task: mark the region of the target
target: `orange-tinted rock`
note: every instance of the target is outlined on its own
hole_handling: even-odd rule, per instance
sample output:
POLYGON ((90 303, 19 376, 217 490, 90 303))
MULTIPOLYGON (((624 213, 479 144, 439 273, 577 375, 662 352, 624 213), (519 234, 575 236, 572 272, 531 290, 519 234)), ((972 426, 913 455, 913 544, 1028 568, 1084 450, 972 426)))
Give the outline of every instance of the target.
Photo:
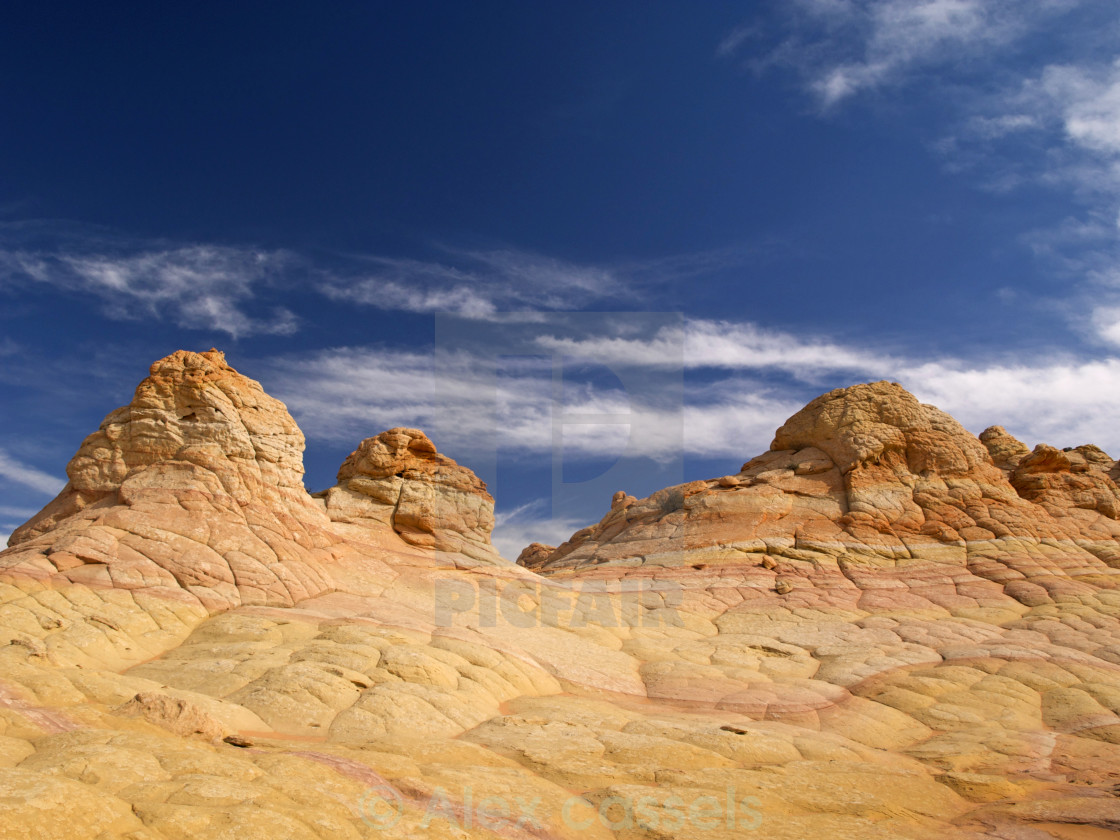
POLYGON ((556 547, 537 542, 534 542, 524 548, 520 553, 516 561, 518 565, 532 569, 546 561, 556 549, 556 547))
POLYGON ((83 443, 67 468, 69 482, 52 504, 13 534, 5 564, 78 582, 128 589, 177 592, 212 610, 244 603, 289 604, 331 588, 331 546, 339 541, 327 531, 330 522, 302 487, 304 437, 282 403, 266 394, 258 383, 232 369, 218 350, 201 353, 179 351, 155 363, 129 404, 111 413, 83 443))
POLYGON ((933 472, 945 477, 969 474, 992 463, 983 445, 952 418, 935 408, 921 404, 898 384, 884 381, 834 390, 812 401, 777 430, 771 451, 789 450, 795 451, 813 447, 824 452, 844 474, 864 466, 879 465, 905 469, 914 474, 933 472))
POLYGON ((266 394, 258 383, 239 374, 226 363, 223 353, 213 350, 201 354, 181 350, 151 365, 150 374, 138 387, 131 403, 107 415, 99 430, 88 437, 67 466, 68 484, 53 503, 14 533, 10 545, 16 545, 50 529, 63 518, 117 494, 125 481, 153 465, 167 462, 192 463, 212 472, 222 480, 223 490, 241 504, 262 497, 289 505, 301 505, 304 437, 282 403, 266 394))
POLYGON ((1013 470, 1030 451, 1028 447, 1010 434, 1000 425, 988 427, 978 436, 988 450, 995 464, 1001 469, 1007 471, 1013 470))
POLYGON ((153 692, 142 692, 115 710, 120 715, 132 717, 140 717, 177 735, 188 737, 198 737, 210 741, 220 740, 226 734, 221 724, 208 715, 201 709, 188 701, 153 692))
POLYGON ((1095 446, 1063 450, 1041 444, 1021 459, 1010 476, 1011 484, 1023 498, 1035 502, 1054 514, 1061 515, 1064 508, 1079 508, 1095 511, 1113 520, 1120 516, 1120 490, 1109 475, 1114 463, 1104 452, 1095 446))
MULTIPOLYGON (((534 556, 533 567, 542 571, 609 565, 682 565, 700 558, 697 551, 724 562, 750 562, 754 551, 781 552, 770 543, 787 539, 840 559, 854 551, 893 564, 898 556, 927 553, 958 557, 989 551, 991 540, 1020 538, 1032 542, 1062 540, 1086 543, 1073 551, 1107 575, 1120 566, 1113 543, 1120 534, 1114 514, 1119 493, 1108 473, 1114 463, 1096 447, 1060 452, 1044 446, 1020 459, 1019 444, 996 427, 986 432, 988 447, 938 408, 923 405, 897 384, 880 382, 836 390, 815 399, 779 428, 770 451, 746 463, 738 475, 672 487, 623 506, 613 505, 600 523, 580 531, 544 559, 534 556), (1020 463, 1011 475, 993 463, 988 446, 998 453, 1003 463, 1020 463)), ((1052 581, 1050 585, 1072 592, 1078 588, 1069 581, 1052 581)), ((1012 590, 1031 598, 1022 586, 1012 590)))
POLYGON ((351 526, 381 528, 388 526, 409 544, 442 552, 458 552, 484 562, 500 562, 490 543, 490 536, 494 526, 494 503, 484 484, 473 472, 440 453, 424 433, 416 429, 394 428, 366 440, 345 460, 338 473, 338 485, 323 494, 328 515, 333 521, 351 526))
POLYGON ((567 840, 712 835, 966 840, 1104 830, 1118 825, 1112 790, 1120 777, 1120 538, 1111 512, 1116 464, 1095 446, 1023 452, 995 432, 980 442, 948 417, 887 382, 841 389, 814 401, 782 427, 772 450, 749 460, 737 474, 669 487, 638 500, 622 491, 603 501, 605 516, 557 548, 534 543, 519 559, 537 571, 498 562, 488 543, 493 504, 480 481, 415 430, 395 429, 363 442, 340 470, 339 485, 312 499, 299 482, 301 446, 286 411, 212 353, 170 356, 76 457, 67 491, 0 556, 0 788, 0 825, 28 836, 305 838, 550 836, 567 840), (724 803, 737 791, 744 822, 684 823, 680 817, 724 803), (482 805, 531 818, 492 825, 482 805))

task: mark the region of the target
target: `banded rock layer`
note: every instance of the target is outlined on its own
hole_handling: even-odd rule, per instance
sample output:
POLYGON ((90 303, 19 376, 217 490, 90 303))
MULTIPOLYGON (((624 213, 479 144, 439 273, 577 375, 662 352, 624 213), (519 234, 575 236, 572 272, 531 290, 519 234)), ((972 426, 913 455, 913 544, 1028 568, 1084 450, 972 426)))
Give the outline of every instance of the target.
POLYGON ((71 460, 68 487, 0 555, 0 835, 33 838, 366 838, 381 837, 728 838, 1101 838, 1120 830, 1120 607, 1116 464, 1097 447, 1028 449, 997 426, 977 437, 890 382, 856 386, 823 395, 782 425, 771 448, 734 475, 668 488, 641 500, 620 491, 603 519, 557 548, 536 543, 509 565, 490 546, 494 504, 481 482, 415 429, 395 428, 362 442, 340 469, 337 486, 311 497, 302 486, 302 436, 285 408, 214 352, 175 354, 156 363, 129 405, 112 413, 71 460))
POLYGON ((811 402, 778 430, 770 451, 745 463, 738 474, 666 488, 640 501, 619 491, 603 520, 550 551, 536 549, 523 563, 544 573, 604 564, 678 564, 703 559, 754 562, 780 544, 834 556, 863 555, 871 562, 913 561, 925 556, 937 562, 967 564, 968 558, 1030 546, 1046 546, 1100 569, 1108 581, 1120 562, 1115 543, 1120 533, 1120 490, 1114 481, 1117 465, 1095 445, 1063 451, 1042 444, 1031 451, 1000 427, 991 427, 978 439, 937 408, 921 404, 898 384, 880 382, 835 390, 811 402))

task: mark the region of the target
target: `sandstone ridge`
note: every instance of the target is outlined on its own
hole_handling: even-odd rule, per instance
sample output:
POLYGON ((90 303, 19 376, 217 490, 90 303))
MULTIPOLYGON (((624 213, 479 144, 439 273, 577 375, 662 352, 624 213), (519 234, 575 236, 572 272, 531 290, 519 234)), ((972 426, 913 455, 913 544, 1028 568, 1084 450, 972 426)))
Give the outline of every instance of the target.
POLYGON ((488 540, 493 524, 493 501, 475 475, 437 452, 430 440, 415 430, 395 429, 364 441, 342 466, 338 485, 316 500, 303 485, 304 436, 283 404, 228 365, 221 351, 201 353, 179 351, 154 363, 129 404, 112 412, 82 444, 66 468, 69 482, 55 500, 11 535, 7 564, 32 577, 175 597, 209 612, 245 604, 287 606, 337 588, 339 575, 350 574, 345 560, 373 550, 440 551, 448 563, 502 562, 488 540))
POLYGON ((542 572, 608 563, 684 563, 704 549, 722 561, 756 562, 767 541, 784 541, 836 555, 857 551, 888 560, 917 551, 962 558, 997 540, 1068 541, 1107 567, 1120 568, 1114 545, 1120 532, 1116 462, 1094 445, 1063 451, 1041 444, 1033 452, 999 426, 988 429, 978 439, 943 411, 920 403, 897 383, 879 382, 838 389, 815 399, 780 427, 768 452, 747 462, 737 474, 667 488, 639 501, 620 492, 599 524, 580 531, 552 552, 535 551, 521 562, 542 572))
POLYGON ((169 355, 78 449, 60 497, 15 533, 0 568, 0 835, 45 840, 369 840, 376 838, 639 840, 833 837, 839 840, 1062 840, 1116 836, 1120 814, 1120 557, 1115 462, 1095 447, 1029 449, 997 426, 976 437, 891 382, 859 385, 824 394, 785 422, 768 450, 732 475, 666 488, 642 500, 619 490, 602 520, 558 547, 534 543, 511 565, 490 547, 494 502, 475 475, 442 454, 418 429, 394 428, 363 441, 341 466, 336 486, 312 497, 302 486, 303 438, 284 406, 214 352, 169 355))

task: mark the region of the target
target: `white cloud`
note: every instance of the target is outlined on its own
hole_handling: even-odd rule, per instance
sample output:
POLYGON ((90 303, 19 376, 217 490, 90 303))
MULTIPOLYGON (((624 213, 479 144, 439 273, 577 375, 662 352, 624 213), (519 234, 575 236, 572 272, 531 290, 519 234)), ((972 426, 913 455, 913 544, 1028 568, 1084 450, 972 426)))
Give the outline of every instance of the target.
POLYGON ((736 380, 715 382, 711 389, 722 392, 719 397, 709 402, 689 402, 685 408, 685 454, 701 457, 725 457, 734 462, 744 462, 768 449, 776 430, 808 401, 809 395, 801 400, 791 397, 788 391, 784 397, 776 393, 781 389, 742 390, 744 383, 736 380))
POLYGON ((353 256, 345 268, 322 273, 319 290, 332 299, 350 301, 383 309, 427 313, 447 313, 484 321, 523 320, 533 312, 574 311, 596 304, 656 297, 656 292, 675 289, 683 281, 699 276, 709 277, 722 270, 743 264, 753 250, 741 246, 639 260, 619 260, 602 264, 581 264, 516 249, 469 250, 444 248, 445 260, 437 261, 366 255, 353 256))
POLYGON ((628 282, 613 268, 580 265, 518 250, 458 251, 448 249, 449 263, 375 256, 355 257, 357 267, 347 276, 332 275, 324 281, 320 291, 333 299, 351 301, 383 309, 428 313, 454 313, 465 317, 486 320, 500 318, 499 310, 532 309, 574 309, 593 301, 617 298, 628 292, 628 282), (372 266, 372 270, 361 271, 363 265, 372 266))
POLYGON ((327 295, 337 299, 348 299, 385 309, 424 313, 456 313, 465 317, 484 319, 496 314, 494 302, 468 286, 458 286, 447 288, 416 289, 405 284, 388 281, 374 281, 366 280, 351 293, 341 293, 333 286, 327 295))
POLYGON ((1015 172, 1014 182, 1042 184, 1074 196, 1084 209, 1080 217, 1066 217, 1046 229, 1029 231, 1022 239, 1066 282, 1062 297, 1077 327, 1108 345, 1120 346, 1120 232, 1117 221, 1120 211, 1120 59, 1106 63, 1050 64, 1007 94, 983 98, 974 107, 988 110, 994 117, 975 117, 969 123, 977 166, 1004 165, 1015 172), (992 125, 1013 126, 1015 134, 1030 137, 1034 146, 1025 152, 1020 144, 1005 150, 1005 135, 986 129, 992 125))
MULTIPOLYGON (((634 421, 633 439, 625 424, 596 423, 564 427, 565 457, 618 457, 628 445, 640 448, 637 454, 663 461, 685 454, 743 461, 767 448, 777 426, 827 387, 881 379, 899 381, 920 399, 948 411, 975 434, 992 424, 1002 424, 1030 445, 1042 442, 1063 446, 1092 442, 1120 456, 1120 358, 1085 359, 1042 357, 1017 361, 907 358, 834 342, 808 343, 789 333, 760 330, 755 324, 697 321, 687 326, 699 336, 697 356, 688 355, 690 374, 683 405, 625 393, 619 386, 585 383, 564 394, 563 412, 621 415, 634 421)), ((308 436, 352 442, 399 424, 427 429, 441 450, 459 459, 500 447, 502 452, 535 459, 546 457, 553 447, 554 398, 551 363, 525 364, 493 379, 493 362, 462 353, 435 365, 431 355, 364 348, 327 350, 312 357, 278 361, 270 387, 289 404, 308 436)), ((541 347, 580 355, 605 365, 641 363, 644 343, 634 339, 619 343, 604 339, 582 343, 543 342, 541 347)), ((650 366, 665 365, 665 337, 655 333, 645 343, 650 366)))
POLYGON ((65 480, 37 469, 21 462, 0 448, 0 476, 12 482, 47 495, 56 495, 64 486, 65 480))
POLYGON ((99 298, 108 316, 119 319, 167 318, 186 328, 219 330, 235 337, 254 333, 289 334, 297 329, 297 318, 287 309, 277 308, 264 315, 248 310, 259 288, 273 280, 290 259, 285 253, 209 245, 191 245, 171 248, 100 251, 90 249, 47 251, 9 250, 0 252, 0 270, 9 277, 23 277, 70 292, 89 294, 99 298))
POLYGON ((39 508, 13 507, 15 506, 0 505, 0 517, 9 517, 24 520, 28 519, 32 516, 39 512, 39 508))
MULTIPOLYGON (((351 443, 400 425, 420 427, 432 435, 440 449, 455 458, 472 452, 501 450, 509 453, 548 452, 553 444, 553 389, 550 366, 501 369, 497 378, 493 359, 482 360, 467 354, 433 355, 374 348, 336 348, 307 357, 284 359, 271 363, 270 391, 285 402, 308 436, 351 443)), ((566 426, 564 441, 566 453, 580 455, 618 452, 627 440, 615 424, 587 424, 566 426)), ((621 392, 588 387, 566 393, 563 407, 565 412, 595 415, 618 415, 637 410, 621 392)))
POLYGON ((978 92, 962 100, 967 110, 974 112, 962 124, 958 134, 940 147, 950 154, 970 153, 975 166, 999 165, 1017 168, 1020 182, 1035 182, 1069 190, 1089 201, 1091 208, 1102 197, 1110 204, 1113 221, 1116 217, 1116 202, 1120 192, 1120 60, 1096 61, 1087 57, 1077 64, 1041 63, 1037 68, 1029 68, 1015 81, 1000 86, 992 92, 978 92), (1009 141, 1025 138, 1032 141, 1031 147, 1009 141))
MULTIPOLYGON (((706 276, 743 262, 748 249, 732 248, 599 265, 581 264, 510 248, 479 250, 442 248, 443 261, 365 254, 312 255, 242 246, 176 245, 116 238, 83 228, 72 230, 58 222, 23 226, 0 225, 0 284, 41 284, 74 295, 89 295, 100 301, 105 314, 114 319, 148 318, 175 322, 181 327, 222 331, 234 337, 258 334, 293 334, 300 322, 290 309, 268 304, 275 292, 300 287, 336 301, 361 304, 387 311, 453 315, 488 322, 524 322, 550 311, 577 311, 590 305, 650 298, 688 278, 706 276)), ((0 355, 11 351, 10 342, 0 342, 0 355)))
POLYGON ((732 55, 749 39, 758 34, 757 30, 754 26, 742 25, 730 31, 717 46, 716 53, 717 57, 726 57, 732 55))
POLYGON ((10 538, 11 534, 10 532, 6 532, 0 531, 0 550, 3 550, 3 547, 6 547, 10 538))
POLYGON ((1120 59, 1105 67, 1090 67, 1071 65, 1047 65, 1038 81, 1028 84, 1028 91, 1035 90, 1059 113, 1067 138, 1080 147, 1114 158, 1120 154, 1120 59))
POLYGON ((1120 347, 1120 306, 1101 306, 1093 310, 1090 317, 1091 324, 1096 334, 1105 342, 1120 347))
MULTIPOLYGON (((863 94, 901 92, 918 95, 926 113, 946 114, 940 138, 929 142, 951 172, 968 175, 975 187, 1007 197, 1027 186, 1048 188, 1082 206, 1081 218, 1055 218, 1049 228, 1028 231, 1022 238, 1061 284, 1051 303, 1081 333, 1113 347, 1120 343, 1120 127, 1120 65, 1115 37, 1120 21, 1115 4, 1096 0, 792 0, 779 8, 786 28, 768 57, 753 62, 757 68, 792 67, 822 110, 834 110, 863 94)), ((728 36, 726 54, 744 43, 728 36)), ((1047 204, 1032 197, 1032 208, 1044 209, 1047 204)))
POLYGON ((1120 432, 1114 420, 1120 413, 1120 359, 1110 358, 1093 361, 1042 361, 1013 365, 997 364, 973 366, 958 362, 942 361, 911 365, 899 371, 897 378, 920 398, 950 413, 972 431, 977 433, 993 423, 1003 425, 1030 445, 1043 442, 1062 447, 1094 442, 1115 456, 1120 456, 1120 432))
POLYGON ((756 370, 771 369, 782 370, 802 378, 811 378, 828 371, 855 370, 887 370, 892 364, 880 355, 822 340, 805 340, 789 333, 761 327, 753 323, 694 319, 677 326, 663 327, 653 338, 638 338, 603 336, 580 340, 543 335, 537 341, 544 350, 594 359, 604 364, 678 366, 686 369, 715 368, 756 370))
MULTIPOLYGON (((755 62, 756 66, 791 65, 803 75, 807 87, 825 108, 830 108, 858 94, 902 83, 919 71, 932 66, 961 65, 1015 43, 1079 4, 1079 0, 793 0, 784 6, 789 28, 786 40, 765 59, 755 62)), ((723 39, 716 52, 725 56, 735 53, 747 39, 737 34, 750 29, 740 26, 723 39)))
POLYGON ((1011 113, 992 116, 977 115, 968 120, 966 128, 970 134, 986 140, 991 140, 1003 138, 1018 132, 1024 132, 1042 127, 1042 121, 1034 114, 1011 113))
MULTIPOLYGON (((461 353, 441 357, 376 348, 337 348, 306 357, 283 359, 270 364, 269 389, 287 404, 308 437, 352 443, 396 425, 415 426, 430 432, 441 451, 458 458, 499 449, 507 455, 541 457, 554 447, 554 416, 561 414, 621 418, 631 423, 592 422, 563 425, 564 457, 614 457, 637 445, 641 455, 663 461, 685 454, 746 458, 767 447, 776 427, 802 405, 788 391, 815 396, 801 384, 813 374, 875 370, 877 375, 890 369, 890 361, 842 346, 807 344, 787 334, 763 331, 749 324, 693 322, 702 352, 688 361, 688 367, 762 372, 777 369, 790 375, 791 385, 783 395, 773 382, 765 386, 750 380, 717 381, 688 388, 683 404, 654 393, 628 394, 619 387, 585 383, 567 386, 559 403, 554 391, 550 361, 501 369, 495 378, 495 361, 461 353), (722 336, 717 344, 704 343, 713 332, 722 336), (763 353, 758 348, 760 339, 771 343, 763 353), (742 339, 737 352, 733 338, 742 339)), ((541 341, 542 353, 558 352, 590 359, 604 366, 672 363, 664 353, 674 342, 659 334, 644 344, 636 339, 577 342, 541 341)))
POLYGON ((492 542, 502 556, 514 562, 522 549, 535 541, 556 546, 567 540, 573 533, 589 524, 585 521, 549 515, 547 500, 536 500, 507 512, 496 511, 496 523, 492 538, 492 542))

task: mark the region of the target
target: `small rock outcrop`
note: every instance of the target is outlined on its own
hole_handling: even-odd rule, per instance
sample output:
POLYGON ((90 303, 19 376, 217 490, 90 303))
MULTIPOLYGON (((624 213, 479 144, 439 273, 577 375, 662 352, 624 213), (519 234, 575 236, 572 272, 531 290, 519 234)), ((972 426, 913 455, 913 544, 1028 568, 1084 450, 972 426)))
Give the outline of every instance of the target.
POLYGON ((1017 467, 1019 463, 1030 451, 1028 447, 1009 433, 1001 426, 996 425, 988 428, 980 434, 979 439, 986 447, 996 466, 1008 473, 1017 467))
POLYGON ((1010 476, 1010 483, 1022 497, 1038 504, 1055 516, 1062 516, 1071 508, 1095 511, 1112 520, 1120 518, 1120 490, 1109 475, 1115 463, 1098 447, 1089 445, 1063 451, 1040 443, 1034 450, 1020 459, 1010 476))
POLYGON ((338 473, 338 484, 321 494, 331 521, 350 528, 345 532, 360 539, 366 529, 390 528, 410 545, 442 552, 458 552, 478 560, 493 562, 500 560, 489 539, 494 525, 494 502, 485 485, 473 472, 438 452, 431 440, 421 430, 398 427, 364 440, 344 462, 338 473))
POLYGON ((154 692, 141 692, 115 710, 117 714, 128 717, 140 717, 153 724, 182 737, 198 737, 211 742, 220 740, 226 735, 226 731, 220 723, 196 705, 185 700, 154 692))
POLYGON ((536 568, 546 562, 556 549, 556 547, 538 542, 534 542, 522 549, 516 561, 517 564, 530 569, 536 568))
POLYGON ((797 451, 812 447, 825 453, 842 474, 873 466, 883 466, 917 475, 933 473, 948 477, 975 473, 991 465, 991 459, 983 445, 948 415, 931 406, 921 404, 899 384, 884 381, 834 390, 813 400, 778 428, 770 451, 797 451))

